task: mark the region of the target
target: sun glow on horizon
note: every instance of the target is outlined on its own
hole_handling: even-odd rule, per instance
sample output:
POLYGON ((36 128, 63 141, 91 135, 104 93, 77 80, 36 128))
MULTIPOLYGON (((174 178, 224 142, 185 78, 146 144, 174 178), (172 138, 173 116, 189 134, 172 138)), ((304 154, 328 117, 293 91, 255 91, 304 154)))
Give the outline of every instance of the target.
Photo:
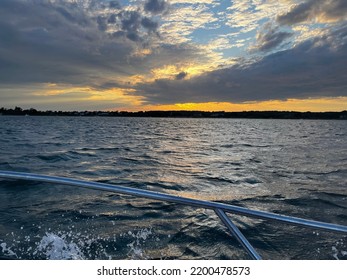
POLYGON ((12 24, 0 24, 0 60, 5 67, 0 67, 0 99, 2 108, 16 106, 46 110, 82 111, 107 110, 121 111, 179 110, 196 111, 307 111, 318 112, 347 110, 347 89, 345 65, 347 50, 346 24, 347 16, 347 5, 340 4, 345 0, 323 1, 302 0, 262 1, 255 0, 221 1, 209 0, 197 1, 177 0, 113 1, 107 0, 87 1, 65 0, 51 0, 49 5, 42 5, 36 0, 11 0, 0 6, 1 22, 12 24))
POLYGON ((158 110, 163 111, 207 111, 214 112, 222 111, 229 112, 252 111, 297 111, 304 112, 308 111, 315 112, 340 111, 347 110, 347 97, 339 97, 335 98, 303 99, 276 100, 256 102, 235 103, 227 102, 217 102, 195 103, 182 103, 162 105, 146 105, 124 108, 112 109, 110 110, 137 111, 154 111, 158 110))
MULTIPOLYGON (((279 100, 257 101, 237 103, 227 102, 192 102, 168 104, 150 104, 146 97, 141 95, 135 88, 117 87, 105 89, 88 87, 75 87, 70 85, 56 84, 44 84, 28 92, 33 96, 33 102, 28 106, 42 110, 52 109, 57 110, 71 110, 82 111, 86 110, 117 111, 127 111, 131 112, 144 111, 198 111, 215 112, 222 111, 229 112, 252 111, 295 111, 304 112, 308 111, 315 112, 340 111, 347 110, 347 97, 336 97, 295 99, 279 100), (64 107, 51 106, 45 107, 51 103, 62 103, 65 102, 71 105, 64 107), (43 96, 47 102, 37 102, 43 96)), ((13 104, 13 106, 25 106, 20 103, 18 104, 13 104)))

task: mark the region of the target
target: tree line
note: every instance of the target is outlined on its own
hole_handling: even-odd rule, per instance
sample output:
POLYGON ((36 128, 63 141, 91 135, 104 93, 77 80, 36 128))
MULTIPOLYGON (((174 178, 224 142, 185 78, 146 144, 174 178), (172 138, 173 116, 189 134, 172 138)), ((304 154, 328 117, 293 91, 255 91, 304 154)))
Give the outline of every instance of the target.
POLYGON ((140 117, 181 118, 242 118, 265 119, 347 119, 347 110, 339 112, 308 112, 286 111, 254 111, 232 112, 218 111, 220 112, 198 111, 140 111, 136 112, 120 111, 54 111, 50 110, 44 111, 37 110, 33 108, 27 109, 22 109, 21 107, 17 107, 9 109, 2 107, 0 110, 0 115, 32 116, 86 116, 93 117, 91 116, 112 117, 140 117))

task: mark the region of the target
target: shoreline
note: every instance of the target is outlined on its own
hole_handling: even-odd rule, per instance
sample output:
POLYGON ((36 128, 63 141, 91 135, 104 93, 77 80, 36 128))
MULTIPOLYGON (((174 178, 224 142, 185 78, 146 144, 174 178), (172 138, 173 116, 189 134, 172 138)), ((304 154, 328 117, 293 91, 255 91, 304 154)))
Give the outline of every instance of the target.
POLYGON ((196 111, 140 111, 136 112, 120 111, 43 111, 39 111, 35 109, 24 110, 17 107, 14 109, 8 109, 0 108, 0 116, 65 116, 96 117, 136 117, 141 118, 145 117, 160 118, 214 118, 255 119, 315 119, 330 120, 328 119, 337 120, 347 120, 347 110, 339 112, 309 112, 287 111, 254 111, 232 112, 223 112, 225 111, 218 112, 196 111))

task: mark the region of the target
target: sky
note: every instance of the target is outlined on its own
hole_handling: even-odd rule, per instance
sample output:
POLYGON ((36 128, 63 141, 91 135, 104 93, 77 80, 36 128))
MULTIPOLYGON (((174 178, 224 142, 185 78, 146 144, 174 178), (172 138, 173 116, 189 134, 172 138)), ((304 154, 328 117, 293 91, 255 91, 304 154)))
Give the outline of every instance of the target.
POLYGON ((336 111, 347 110, 347 0, 203 0, 199 1, 177 0, 111 0, 0 0, 0 107, 11 108, 17 106, 42 110, 125 110, 129 111, 166 110, 240 111, 254 110, 336 111))

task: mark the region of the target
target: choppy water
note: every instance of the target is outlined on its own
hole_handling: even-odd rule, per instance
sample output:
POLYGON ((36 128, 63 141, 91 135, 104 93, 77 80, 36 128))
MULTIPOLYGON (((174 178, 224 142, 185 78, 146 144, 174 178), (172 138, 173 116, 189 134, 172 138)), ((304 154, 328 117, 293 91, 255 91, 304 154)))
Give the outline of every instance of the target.
MULTIPOLYGON (((70 177, 158 191, 187 197, 219 201, 256 209, 347 225, 347 121, 214 119, 169 119, 78 117, 14 117, 0 116, 0 169, 70 177)), ((181 206, 149 200, 52 184, 0 179, 0 257, 27 259, 247 259, 247 255, 231 236, 212 211, 181 206)), ((273 259, 347 259, 347 236, 342 234, 335 234, 231 215, 241 230, 264 258, 273 259)))

